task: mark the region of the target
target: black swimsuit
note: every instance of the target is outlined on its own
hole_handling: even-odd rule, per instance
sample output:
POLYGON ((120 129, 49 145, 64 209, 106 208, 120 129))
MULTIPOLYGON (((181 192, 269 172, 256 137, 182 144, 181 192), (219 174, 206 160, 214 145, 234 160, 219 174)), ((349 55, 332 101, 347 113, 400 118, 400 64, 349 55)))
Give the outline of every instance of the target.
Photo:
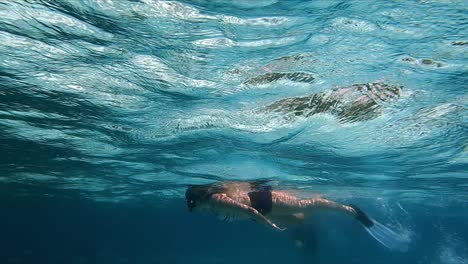
POLYGON ((248 193, 249 199, 250 197, 251 206, 261 213, 263 215, 265 215, 272 211, 272 199, 271 186, 257 186, 253 185, 252 187, 253 191, 248 193))

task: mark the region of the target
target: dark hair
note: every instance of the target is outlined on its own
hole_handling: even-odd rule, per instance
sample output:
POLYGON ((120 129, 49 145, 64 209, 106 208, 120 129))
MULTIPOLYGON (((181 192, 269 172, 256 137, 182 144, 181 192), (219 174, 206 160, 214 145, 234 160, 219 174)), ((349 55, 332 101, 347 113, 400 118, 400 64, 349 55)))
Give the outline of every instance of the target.
POLYGON ((190 211, 196 206, 197 201, 200 201, 208 198, 212 195, 216 193, 220 193, 224 190, 218 186, 212 184, 208 184, 206 185, 189 185, 185 193, 185 199, 187 203, 187 205, 190 211))

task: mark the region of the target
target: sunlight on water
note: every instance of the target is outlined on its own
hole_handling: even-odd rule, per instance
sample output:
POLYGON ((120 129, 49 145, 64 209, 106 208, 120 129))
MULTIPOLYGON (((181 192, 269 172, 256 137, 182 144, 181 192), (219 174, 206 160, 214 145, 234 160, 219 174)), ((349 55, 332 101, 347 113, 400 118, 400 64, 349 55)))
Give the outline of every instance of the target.
MULTIPOLYGON (((423 14, 433 3, 424 3, 408 13, 411 4, 372 6, 359 2, 342 6, 337 3, 320 5, 299 3, 274 8, 275 2, 259 2, 267 10, 248 10, 255 17, 243 18, 239 8, 254 8, 251 3, 241 2, 218 6, 200 2, 200 6, 171 1, 113 2, 87 1, 81 2, 29 2, 16 1, 2 3, 1 60, 4 103, 2 107, 4 138, 35 142, 46 149, 51 146, 70 153, 53 159, 56 166, 67 166, 70 160, 77 159, 93 167, 93 155, 107 159, 118 167, 126 168, 126 162, 135 160, 139 151, 180 156, 180 152, 197 151, 197 134, 222 142, 227 140, 242 141, 243 148, 258 149, 257 145, 274 144, 279 150, 271 154, 283 156, 302 145, 302 151, 332 152, 337 156, 365 157, 372 153, 381 153, 373 163, 398 164, 405 156, 414 157, 429 150, 432 154, 426 164, 451 160, 463 164, 467 153, 460 143, 466 140, 466 102, 463 98, 466 47, 463 36, 465 28, 456 26, 465 18, 455 3, 438 4, 438 8, 446 10, 452 27, 434 27, 444 17, 423 17, 419 20, 412 19, 414 12, 423 14), (378 117, 362 122, 340 123, 333 108, 310 116, 291 119, 287 113, 261 111, 262 107, 288 97, 292 98, 374 81, 404 86, 400 101, 380 102, 378 117), (169 148, 180 141, 194 142, 192 149, 169 148), (309 82, 285 74, 295 72, 312 74, 309 82), (352 16, 362 8, 372 8, 374 16, 352 16), (405 41, 392 42, 389 37, 405 41), (306 14, 316 9, 314 16, 306 14), (426 37, 434 40, 421 42, 426 37), (325 14, 334 14, 325 20, 325 14), (385 152, 394 157, 385 157, 385 152)), ((10 181, 23 182, 22 178, 13 176, 35 165, 33 160, 18 169, 13 163, 4 168, 11 173, 10 181)), ((397 177, 389 172, 385 177, 408 178, 415 164, 408 164, 408 168, 400 168, 397 177)), ((152 166, 154 160, 139 159, 139 167, 152 166)), ((299 153, 289 159, 304 163, 299 153)), ((423 174, 438 174, 438 166, 423 174)), ((426 159, 421 155, 417 162, 423 167, 426 159)), ((277 177, 273 174, 265 173, 257 177, 277 177)), ((224 171, 216 171, 216 176, 223 178, 224 171)), ((38 148, 29 148, 31 156, 38 148)), ((234 146, 229 152, 238 152, 234 146)))

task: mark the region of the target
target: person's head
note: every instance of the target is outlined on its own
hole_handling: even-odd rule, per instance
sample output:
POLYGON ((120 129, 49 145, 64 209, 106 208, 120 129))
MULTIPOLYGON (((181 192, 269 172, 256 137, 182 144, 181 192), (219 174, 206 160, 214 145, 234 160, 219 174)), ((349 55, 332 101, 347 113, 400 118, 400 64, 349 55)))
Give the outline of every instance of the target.
POLYGON ((212 193, 209 186, 203 185, 198 185, 200 186, 194 185, 190 185, 187 189, 185 193, 185 199, 187 203, 187 206, 190 212, 198 205, 199 205, 204 202, 204 200, 208 198, 212 193))

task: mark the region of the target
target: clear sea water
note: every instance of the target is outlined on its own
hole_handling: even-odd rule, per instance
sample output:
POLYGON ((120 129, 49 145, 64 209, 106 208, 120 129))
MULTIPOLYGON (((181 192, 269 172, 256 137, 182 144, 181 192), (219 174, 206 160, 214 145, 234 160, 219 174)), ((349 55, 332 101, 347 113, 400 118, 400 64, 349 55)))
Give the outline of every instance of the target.
POLYGON ((419 263, 468 264, 468 135, 467 131, 468 79, 468 2, 463 0, 365 1, 194 0, 189 1, 119 0, 2 0, 0 7, 0 263, 14 264, 27 263, 295 263, 419 263), (411 240, 406 252, 391 251, 374 241, 356 221, 337 214, 318 214, 304 232, 316 240, 314 247, 296 248, 289 229, 279 234, 250 221, 226 223, 209 214, 190 214, 185 206, 183 194, 188 184, 202 184, 225 180, 250 180, 269 179, 274 188, 287 188, 303 198, 317 193, 339 202, 357 204, 371 216, 411 240), (285 98, 308 95, 354 84, 380 82, 404 86, 401 99, 383 104, 381 114, 376 118, 359 122, 342 123, 333 115, 325 114, 289 119, 282 114, 258 112, 261 107, 285 98), (304 72, 314 75, 314 81, 304 82, 284 79, 256 84, 247 80, 273 72, 304 72))

